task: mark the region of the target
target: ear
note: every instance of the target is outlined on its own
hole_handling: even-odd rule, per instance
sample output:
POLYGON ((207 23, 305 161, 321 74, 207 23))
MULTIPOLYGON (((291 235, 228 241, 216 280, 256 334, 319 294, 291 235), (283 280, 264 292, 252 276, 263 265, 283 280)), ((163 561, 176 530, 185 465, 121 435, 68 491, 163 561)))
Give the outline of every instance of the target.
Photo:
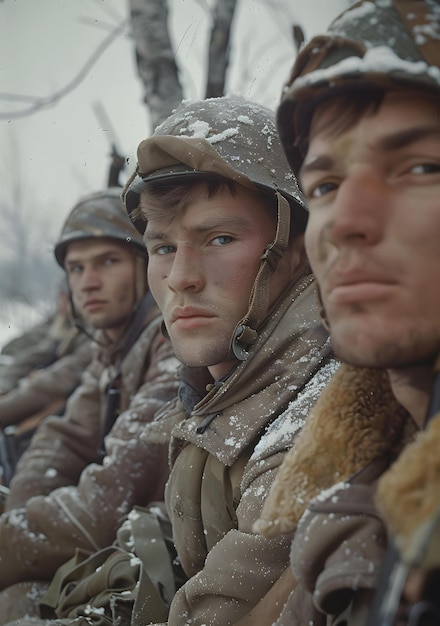
POLYGON ((289 241, 289 245, 286 254, 286 259, 289 264, 289 268, 292 279, 295 279, 304 273, 306 270, 311 271, 307 254, 304 242, 304 233, 296 235, 289 241))

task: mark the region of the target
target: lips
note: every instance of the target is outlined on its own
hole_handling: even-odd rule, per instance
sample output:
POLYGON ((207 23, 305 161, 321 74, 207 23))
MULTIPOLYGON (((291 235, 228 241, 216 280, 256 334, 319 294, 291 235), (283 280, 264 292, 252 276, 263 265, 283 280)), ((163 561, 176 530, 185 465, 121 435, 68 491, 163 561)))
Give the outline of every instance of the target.
POLYGON ((174 308, 171 315, 171 323, 172 323, 180 319, 187 319, 195 317, 207 317, 205 318, 215 317, 209 311, 197 307, 189 306, 179 307, 174 308))
POLYGON ((215 317, 210 311, 198 307, 188 306, 178 306, 173 309, 171 314, 170 321, 172 325, 176 325, 181 328, 190 329, 205 323, 209 320, 215 317))
POLYGON ((325 293, 330 302, 335 304, 358 303, 365 301, 379 299, 387 295, 396 283, 376 272, 366 272, 363 270, 352 270, 348 271, 334 271, 329 273, 325 287, 325 293))
POLYGON ((105 304, 105 301, 95 300, 91 300, 86 302, 83 306, 84 310, 91 311, 102 308, 105 304))

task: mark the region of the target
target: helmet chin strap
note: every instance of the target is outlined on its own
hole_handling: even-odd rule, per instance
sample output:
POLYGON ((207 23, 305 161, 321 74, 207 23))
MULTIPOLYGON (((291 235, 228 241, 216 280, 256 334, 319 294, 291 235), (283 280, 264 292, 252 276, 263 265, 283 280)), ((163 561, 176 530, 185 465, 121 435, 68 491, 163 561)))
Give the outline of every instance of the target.
POLYGON ((251 291, 248 310, 246 314, 238 323, 234 331, 231 342, 231 350, 235 357, 241 361, 246 360, 249 354, 249 350, 258 337, 258 329, 267 316, 269 310, 270 290, 270 280, 286 250, 288 245, 290 230, 290 219, 291 211, 289 203, 280 193, 276 191, 277 201, 277 228, 275 238, 266 248, 261 258, 261 263, 251 291))

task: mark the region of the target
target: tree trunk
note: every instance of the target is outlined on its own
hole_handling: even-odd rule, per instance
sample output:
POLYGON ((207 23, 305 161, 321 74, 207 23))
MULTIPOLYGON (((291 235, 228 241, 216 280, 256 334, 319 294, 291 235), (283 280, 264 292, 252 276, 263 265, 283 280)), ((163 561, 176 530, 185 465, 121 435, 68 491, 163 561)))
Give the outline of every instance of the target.
POLYGON ((206 95, 207 98, 223 96, 225 91, 226 74, 229 62, 229 55, 230 49, 229 44, 231 28, 236 4, 236 0, 218 0, 215 10, 213 27, 211 33, 209 52, 209 58, 207 82, 206 95))
POLYGON ((144 87, 144 100, 150 112, 153 129, 170 115, 173 109, 177 107, 183 98, 182 89, 168 31, 168 13, 166 0, 130 0, 130 7, 132 30, 135 43, 136 60, 139 75, 144 87))

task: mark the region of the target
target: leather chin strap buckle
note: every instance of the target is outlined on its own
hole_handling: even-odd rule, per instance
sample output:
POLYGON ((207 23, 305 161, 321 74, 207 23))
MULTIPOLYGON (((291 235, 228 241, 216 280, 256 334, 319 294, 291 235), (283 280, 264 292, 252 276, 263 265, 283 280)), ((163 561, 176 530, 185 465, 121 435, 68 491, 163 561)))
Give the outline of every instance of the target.
POLYGON ((267 246, 264 252, 261 257, 261 261, 266 261, 270 267, 272 271, 276 270, 283 255, 283 250, 274 242, 273 242, 267 246))
POLYGON ((255 330, 243 324, 239 324, 236 328, 234 332, 232 343, 232 350, 236 358, 242 361, 246 360, 249 355, 249 349, 253 344, 257 338, 258 334, 255 330))
POLYGON ((250 349, 257 339, 258 331, 268 315, 270 296, 270 284, 271 278, 288 246, 290 229, 290 206, 288 201, 277 191, 277 230, 274 240, 267 245, 261 257, 259 269, 254 282, 250 296, 248 310, 245 316, 238 322, 231 340, 230 350, 238 360, 243 361, 248 358, 250 349))

